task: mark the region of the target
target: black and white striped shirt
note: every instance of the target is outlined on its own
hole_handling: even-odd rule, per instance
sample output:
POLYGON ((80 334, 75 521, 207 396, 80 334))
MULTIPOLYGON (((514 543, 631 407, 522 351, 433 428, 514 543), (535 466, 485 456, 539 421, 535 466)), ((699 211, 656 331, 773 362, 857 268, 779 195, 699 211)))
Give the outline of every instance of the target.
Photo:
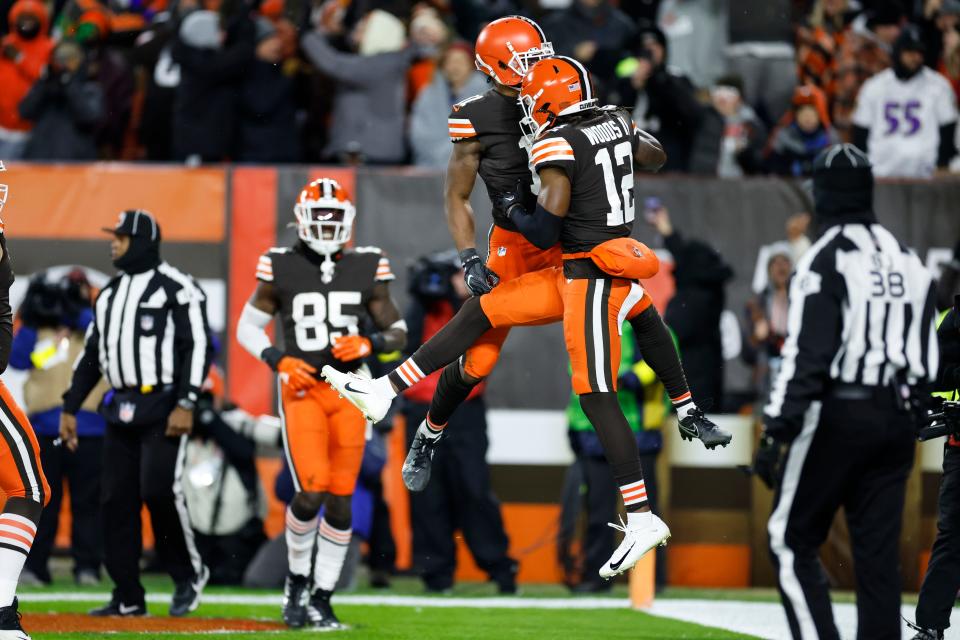
POLYGON ((937 374, 939 355, 936 333, 935 282, 914 252, 902 246, 890 232, 872 220, 852 218, 847 222, 830 227, 799 261, 790 285, 787 338, 782 352, 783 362, 765 411, 766 415, 798 430, 811 402, 820 398, 829 384, 839 383, 875 387, 892 385, 895 374, 904 373, 911 384, 932 382, 937 374))
POLYGON ((64 410, 74 414, 102 374, 114 389, 157 390, 164 387, 176 387, 177 398, 197 401, 210 363, 212 353, 204 292, 193 278, 162 261, 158 267, 142 273, 118 275, 101 291, 94 305, 94 320, 88 328, 84 351, 76 365, 72 385, 64 397, 64 410))

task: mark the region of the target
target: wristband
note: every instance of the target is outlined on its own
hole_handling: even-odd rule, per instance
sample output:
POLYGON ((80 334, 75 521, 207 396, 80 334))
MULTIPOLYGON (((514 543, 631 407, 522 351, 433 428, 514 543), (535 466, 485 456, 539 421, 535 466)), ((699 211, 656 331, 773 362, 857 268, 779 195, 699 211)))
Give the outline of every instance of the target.
POLYGON ((372 352, 375 354, 383 353, 385 345, 386 340, 381 332, 377 332, 367 336, 371 343, 372 352))
POLYGON ((260 359, 266 363, 276 372, 280 360, 284 357, 284 353, 275 347, 267 347, 261 354, 260 359))
POLYGON ((475 248, 469 248, 459 252, 459 256, 461 261, 462 266, 465 268, 471 263, 475 261, 480 261, 480 256, 475 248))

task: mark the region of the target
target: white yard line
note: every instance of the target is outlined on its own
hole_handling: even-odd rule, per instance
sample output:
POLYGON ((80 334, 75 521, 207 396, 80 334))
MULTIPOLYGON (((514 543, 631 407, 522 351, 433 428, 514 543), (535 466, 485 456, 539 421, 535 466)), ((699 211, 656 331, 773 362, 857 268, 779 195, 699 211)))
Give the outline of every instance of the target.
MULTIPOLYGON (((689 599, 657 599, 647 613, 654 615, 752 635, 771 640, 791 640, 783 610, 779 603, 689 599)), ((624 599, 607 598, 437 597, 379 595, 347 595, 335 595, 334 602, 343 605, 395 606, 427 608, 518 609, 560 609, 589 610, 630 609, 630 603, 624 599)), ((280 594, 210 594, 204 596, 203 602, 210 604, 269 606, 280 606, 282 598, 280 594)), ((33 592, 19 596, 20 600, 27 603, 62 602, 83 602, 98 603, 110 598, 110 593, 79 593, 33 592)), ((856 610, 853 604, 834 604, 834 614, 842 638, 851 639, 856 637, 856 610)), ((155 593, 147 595, 147 601, 153 603, 168 603, 171 594, 155 593)), ((946 640, 960 640, 960 626, 947 631, 946 640)), ((909 619, 913 618, 913 607, 904 605, 902 614, 909 619)), ((911 637, 905 624, 903 637, 911 637)))

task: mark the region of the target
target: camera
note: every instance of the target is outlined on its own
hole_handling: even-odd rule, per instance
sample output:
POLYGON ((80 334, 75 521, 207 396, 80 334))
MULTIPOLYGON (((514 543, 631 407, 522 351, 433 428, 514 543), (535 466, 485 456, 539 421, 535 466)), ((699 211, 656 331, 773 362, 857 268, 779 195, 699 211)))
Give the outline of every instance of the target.
POLYGON ((918 432, 918 440, 925 441, 945 436, 955 436, 960 437, 960 401, 949 401, 937 398, 932 398, 933 402, 924 410, 918 432))

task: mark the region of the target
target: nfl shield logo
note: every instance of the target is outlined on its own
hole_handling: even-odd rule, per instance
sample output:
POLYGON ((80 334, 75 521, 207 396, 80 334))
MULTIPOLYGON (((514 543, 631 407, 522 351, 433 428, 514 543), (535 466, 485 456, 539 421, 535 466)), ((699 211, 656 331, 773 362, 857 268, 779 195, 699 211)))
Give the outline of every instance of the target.
POLYGON ((503 246, 500 246, 497 251, 497 256, 501 257, 505 256, 507 252, 507 248, 503 246))
POLYGON ((126 423, 131 423, 134 418, 136 408, 133 403, 120 403, 118 415, 120 421, 126 423))
POLYGON ((154 317, 150 315, 145 315, 141 317, 141 328, 144 332, 148 332, 153 330, 155 325, 154 322, 154 317))

